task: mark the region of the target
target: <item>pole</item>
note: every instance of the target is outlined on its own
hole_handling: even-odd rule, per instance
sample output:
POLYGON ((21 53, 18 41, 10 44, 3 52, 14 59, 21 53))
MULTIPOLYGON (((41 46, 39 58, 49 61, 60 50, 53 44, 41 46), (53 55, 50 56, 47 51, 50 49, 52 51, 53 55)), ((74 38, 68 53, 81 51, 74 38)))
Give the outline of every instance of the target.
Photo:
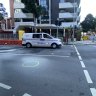
POLYGON ((63 35, 65 38, 65 29, 64 27, 63 35))
POLYGON ((51 24, 51 0, 49 0, 49 24, 51 24))
POLYGON ((58 31, 59 29, 57 24, 57 26, 57 39, 58 37, 58 31))
MULTIPOLYGON (((39 21, 40 19, 40 25, 41 23, 41 16, 40 14, 39 21)), ((41 5, 41 4, 40 0, 39 1, 39 5, 41 5)))
POLYGON ((51 34, 51 28, 50 30, 50 36, 51 34))
POLYGON ((74 35, 75 29, 74 31, 75 23, 74 25, 75 21, 75 0, 74 1, 74 10, 73 21, 73 36, 72 34, 73 41, 74 43, 74 35))
POLYGON ((57 38, 58 38, 59 26, 59 18, 57 18, 57 38))
POLYGON ((6 19, 6 29, 8 29, 7 18, 6 19))

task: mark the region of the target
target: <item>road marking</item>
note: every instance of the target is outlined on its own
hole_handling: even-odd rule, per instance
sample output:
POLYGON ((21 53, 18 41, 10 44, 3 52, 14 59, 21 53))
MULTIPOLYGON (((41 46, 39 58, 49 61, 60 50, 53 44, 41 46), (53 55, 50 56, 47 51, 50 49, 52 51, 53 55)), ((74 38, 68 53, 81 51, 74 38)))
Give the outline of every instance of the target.
POLYGON ((78 56, 80 56, 80 54, 76 47, 77 46, 74 46, 78 56))
POLYGON ((90 88, 92 95, 92 96, 96 96, 96 89, 94 88, 90 88))
POLYGON ((93 83, 91 78, 87 70, 84 70, 84 73, 88 83, 93 83))
POLYGON ((8 90, 12 88, 11 86, 6 85, 2 83, 0 83, 0 87, 1 87, 8 90))
POLYGON ((39 66, 39 61, 33 61, 35 62, 30 62, 29 61, 29 65, 27 61, 26 64, 22 64, 23 67, 32 67, 33 68, 39 66), (36 63, 34 65, 30 64, 31 63, 36 63))
POLYGON ((22 96, 33 96, 26 93, 22 96))
POLYGON ((9 52, 17 50, 18 49, 11 49, 7 50, 0 50, 0 52, 9 52))
POLYGON ((80 54, 77 50, 77 55, 80 56, 80 54))
POLYGON ((78 56, 79 60, 82 61, 82 57, 80 56, 78 56))
POLYGON ((82 68, 86 68, 84 62, 82 61, 80 61, 82 68))
MULTIPOLYGON (((67 58, 71 56, 65 55, 66 56, 56 55, 41 55, 29 54, 18 54, 10 53, 6 53, 8 55, 18 55, 23 56, 21 55, 25 56, 29 56, 27 55, 32 56, 45 57, 60 57, 65 58, 63 57, 67 58)), ((0 53, 1 55, 6 54, 4 53, 0 53)))

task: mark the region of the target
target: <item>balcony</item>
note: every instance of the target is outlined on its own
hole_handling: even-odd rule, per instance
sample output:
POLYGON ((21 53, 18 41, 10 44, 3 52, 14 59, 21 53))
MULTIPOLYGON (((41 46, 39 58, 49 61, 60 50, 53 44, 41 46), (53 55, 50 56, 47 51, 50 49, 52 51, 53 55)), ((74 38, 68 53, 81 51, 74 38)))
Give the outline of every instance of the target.
POLYGON ((14 9, 20 9, 25 7, 23 3, 15 2, 14 5, 14 9))
POLYGON ((78 16, 77 19, 78 22, 80 22, 80 16, 78 16))
POLYGON ((79 8, 77 8, 77 13, 79 13, 79 15, 81 11, 81 7, 79 8))
POLYGON ((70 27, 76 25, 78 25, 77 22, 62 22, 61 26, 64 27, 70 27))
POLYGON ((25 14, 22 12, 18 13, 14 13, 14 18, 33 18, 33 14, 31 13, 27 13, 25 14))
POLYGON ((60 19, 65 18, 76 18, 77 14, 75 13, 76 14, 67 12, 65 13, 59 13, 59 18, 62 18, 60 19))
POLYGON ((15 30, 20 26, 34 26, 34 22, 15 22, 15 30))
POLYGON ((59 9, 69 8, 73 8, 75 7, 73 6, 78 7, 77 3, 73 3, 68 2, 64 3, 59 3, 59 9))

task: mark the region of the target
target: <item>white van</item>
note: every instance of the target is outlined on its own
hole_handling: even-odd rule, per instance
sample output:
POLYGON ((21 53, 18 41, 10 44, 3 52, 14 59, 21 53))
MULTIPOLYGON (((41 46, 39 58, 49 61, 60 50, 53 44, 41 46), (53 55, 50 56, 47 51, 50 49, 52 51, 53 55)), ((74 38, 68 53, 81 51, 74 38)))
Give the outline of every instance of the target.
POLYGON ((63 46, 62 45, 62 43, 60 39, 56 38, 53 37, 46 33, 24 33, 22 39, 22 45, 27 47, 28 48, 33 47, 31 46, 38 47, 50 47, 55 48, 63 46))

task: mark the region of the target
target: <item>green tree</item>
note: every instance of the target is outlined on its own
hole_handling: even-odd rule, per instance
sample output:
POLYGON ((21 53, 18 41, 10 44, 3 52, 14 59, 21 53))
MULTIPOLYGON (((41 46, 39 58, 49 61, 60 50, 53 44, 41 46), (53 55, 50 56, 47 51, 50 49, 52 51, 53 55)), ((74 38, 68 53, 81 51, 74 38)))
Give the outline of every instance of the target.
MULTIPOLYGON (((36 22, 39 16, 42 14, 42 7, 39 5, 39 0, 21 0, 22 3, 24 3, 25 7, 24 9, 22 9, 23 13, 29 13, 30 12, 30 13, 33 13, 33 17, 34 17, 34 24, 35 24, 35 26, 34 27, 36 27, 36 22)), ((36 29, 36 28, 35 28, 36 29)), ((35 31, 36 31, 36 30, 35 31)))
POLYGON ((95 30, 96 22, 95 24, 96 20, 93 16, 92 14, 88 14, 85 19, 81 24, 83 31, 86 32, 91 30, 94 31, 95 30))
POLYGON ((0 21, 4 19, 3 15, 0 13, 0 21))
POLYGON ((0 12, 0 30, 1 28, 1 22, 4 18, 2 14, 0 12))

